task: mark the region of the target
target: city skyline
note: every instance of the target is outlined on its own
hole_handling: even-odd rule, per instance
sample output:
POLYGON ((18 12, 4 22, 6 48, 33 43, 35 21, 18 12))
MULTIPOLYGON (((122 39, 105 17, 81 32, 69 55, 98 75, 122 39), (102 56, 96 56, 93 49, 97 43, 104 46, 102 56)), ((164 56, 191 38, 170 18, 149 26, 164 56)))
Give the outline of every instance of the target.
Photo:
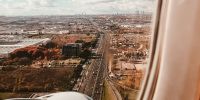
POLYGON ((26 16, 45 15, 67 15, 86 14, 117 14, 115 13, 124 14, 129 14, 134 13, 138 11, 152 12, 153 8, 152 6, 153 4, 153 0, 0 0, 0 7, 1 5, 0 14, 2 16, 26 16))

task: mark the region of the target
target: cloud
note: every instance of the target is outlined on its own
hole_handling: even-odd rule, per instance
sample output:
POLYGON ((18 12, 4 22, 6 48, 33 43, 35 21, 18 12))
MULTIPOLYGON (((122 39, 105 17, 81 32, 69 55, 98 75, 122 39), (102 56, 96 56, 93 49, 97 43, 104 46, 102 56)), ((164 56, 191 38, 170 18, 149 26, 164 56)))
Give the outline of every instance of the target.
POLYGON ((56 14, 62 15, 67 14, 79 14, 83 13, 92 14, 104 14, 123 13, 132 13, 138 10, 151 11, 152 11, 154 2, 152 1, 154 0, 0 0, 0 7, 1 7, 0 11, 0 15, 58 15, 56 14))
POLYGON ((54 7, 56 2, 55 0, 25 0, 28 2, 29 6, 36 7, 54 7))
POLYGON ((140 11, 152 12, 154 8, 154 0, 82 0, 80 3, 80 0, 73 0, 74 2, 79 3, 82 8, 83 6, 82 10, 86 9, 87 11, 84 12, 88 12, 88 10, 94 13, 98 14, 103 13, 107 13, 105 14, 109 13, 113 14, 114 13, 133 13, 139 10, 140 11))
POLYGON ((121 11, 126 11, 124 10, 128 11, 141 10, 148 11, 152 11, 153 7, 153 2, 149 0, 103 0, 101 1, 89 3, 92 5, 102 5, 106 6, 106 5, 111 7, 111 8, 120 10, 121 11))
POLYGON ((98 4, 105 3, 109 3, 116 2, 116 0, 103 0, 99 1, 90 2, 87 4, 98 4))

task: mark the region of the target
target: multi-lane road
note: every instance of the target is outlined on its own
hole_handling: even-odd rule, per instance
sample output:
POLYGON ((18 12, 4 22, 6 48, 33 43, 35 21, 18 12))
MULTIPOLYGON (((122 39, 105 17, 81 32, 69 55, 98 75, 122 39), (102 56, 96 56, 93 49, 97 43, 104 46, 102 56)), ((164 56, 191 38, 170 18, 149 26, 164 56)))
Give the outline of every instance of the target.
POLYGON ((99 100, 101 99, 101 95, 103 90, 102 87, 104 79, 104 71, 106 66, 105 65, 103 57, 104 55, 105 50, 104 52, 106 46, 105 35, 102 35, 100 36, 99 45, 97 49, 97 54, 99 55, 103 55, 98 58, 94 59, 93 59, 91 64, 90 65, 86 70, 84 76, 82 76, 82 80, 83 79, 78 90, 78 92, 84 93, 85 94, 91 97, 95 100, 99 100))
MULTIPOLYGON (((77 84, 79 84, 77 91, 85 94, 91 97, 95 100, 100 100, 102 99, 103 89, 103 84, 104 80, 110 81, 108 82, 113 85, 111 86, 114 87, 113 82, 109 80, 108 71, 107 65, 108 67, 108 61, 109 57, 108 56, 108 52, 109 48, 110 40, 111 39, 109 33, 111 33, 110 31, 106 31, 101 29, 98 25, 98 24, 94 22, 90 19, 91 23, 95 26, 98 31, 104 33, 100 35, 99 43, 97 49, 97 55, 102 55, 96 59, 92 59, 91 61, 92 61, 89 67, 85 70, 83 75, 82 76, 81 81, 77 84)), ((113 92, 115 92, 117 98, 120 98, 120 99, 117 100, 121 100, 121 97, 117 90, 114 88, 113 92)))
POLYGON ((103 84, 105 77, 105 72, 104 72, 106 68, 105 57, 106 51, 108 47, 108 40, 109 42, 108 34, 100 29, 97 23, 94 22, 90 19, 89 19, 91 23, 95 26, 98 31, 103 33, 105 34, 101 34, 100 37, 98 44, 98 46, 96 50, 97 55, 100 55, 100 57, 90 60, 92 61, 89 67, 85 70, 78 88, 77 91, 85 94, 91 97, 95 100, 101 100, 102 95, 103 91, 103 84))

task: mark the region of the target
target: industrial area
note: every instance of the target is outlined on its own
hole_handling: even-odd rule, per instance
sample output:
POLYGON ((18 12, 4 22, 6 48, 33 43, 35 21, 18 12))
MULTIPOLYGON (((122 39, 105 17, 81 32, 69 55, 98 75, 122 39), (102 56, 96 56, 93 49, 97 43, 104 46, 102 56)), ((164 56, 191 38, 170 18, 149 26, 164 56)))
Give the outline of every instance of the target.
POLYGON ((149 51, 151 38, 151 14, 141 13, 136 14, 127 14, 105 15, 88 15, 54 16, 26 16, 10 17, 0 16, 0 99, 14 98, 17 97, 34 98, 51 93, 66 91, 76 91, 87 95, 95 100, 135 100, 140 89, 145 73, 149 56, 149 51))

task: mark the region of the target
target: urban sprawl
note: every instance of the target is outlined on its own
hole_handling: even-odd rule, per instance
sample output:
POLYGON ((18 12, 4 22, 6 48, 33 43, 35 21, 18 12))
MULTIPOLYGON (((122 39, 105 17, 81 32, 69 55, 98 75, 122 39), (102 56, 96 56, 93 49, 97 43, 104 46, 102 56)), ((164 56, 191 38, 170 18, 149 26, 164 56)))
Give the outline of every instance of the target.
POLYGON ((0 16, 0 99, 4 99, 14 97, 27 97, 34 98, 46 94, 62 91, 75 91, 86 94, 96 100, 116 100, 120 99, 131 100, 135 98, 140 90, 143 78, 144 78, 147 61, 149 57, 149 43, 151 39, 151 15, 143 13, 141 14, 132 14, 124 15, 120 14, 112 15, 88 15, 54 16, 24 16, 10 17, 0 16))

